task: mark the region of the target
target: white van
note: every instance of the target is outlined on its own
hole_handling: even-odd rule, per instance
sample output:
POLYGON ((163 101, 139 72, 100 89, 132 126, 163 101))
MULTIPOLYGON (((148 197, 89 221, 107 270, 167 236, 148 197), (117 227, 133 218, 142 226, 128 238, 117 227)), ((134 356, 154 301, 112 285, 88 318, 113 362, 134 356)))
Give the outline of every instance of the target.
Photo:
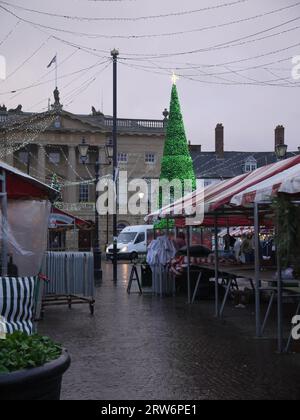
MULTIPOLYGON (((153 225, 142 225, 140 226, 134 226, 126 227, 120 234, 118 238, 117 249, 118 247, 118 259, 123 260, 132 260, 138 257, 139 254, 147 254, 147 247, 149 240, 153 239, 153 225)), ((107 248, 106 253, 107 260, 113 260, 113 244, 107 248)))

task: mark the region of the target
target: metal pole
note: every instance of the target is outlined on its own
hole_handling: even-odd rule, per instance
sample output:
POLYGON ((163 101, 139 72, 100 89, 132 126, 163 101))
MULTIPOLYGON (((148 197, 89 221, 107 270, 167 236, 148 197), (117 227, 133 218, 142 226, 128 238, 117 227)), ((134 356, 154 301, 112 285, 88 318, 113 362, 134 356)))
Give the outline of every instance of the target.
POLYGON ((106 222, 106 244, 108 247, 109 243, 109 214, 107 211, 106 222))
POLYGON ((30 175, 30 167, 31 163, 30 150, 30 146, 28 143, 26 147, 27 155, 27 174, 30 175))
POLYGON ((187 283, 188 291, 188 304, 191 304, 191 279, 190 264, 191 260, 190 259, 190 228, 189 224, 186 228, 187 232, 187 279, 188 285, 187 283))
POLYGON ((255 232, 255 285, 256 283, 255 290, 256 312, 256 337, 262 337, 261 318, 260 294, 261 281, 260 280, 260 240, 259 235, 260 231, 259 210, 259 204, 255 202, 254 211, 254 222, 255 224, 254 228, 255 232))
POLYGON ((8 222, 7 205, 7 201, 6 178, 6 173, 3 169, 2 172, 2 192, 1 196, 2 208, 2 273, 1 273, 3 277, 7 276, 8 274, 8 240, 7 236, 8 232, 8 222))
MULTIPOLYGON (((279 353, 283 353, 283 310, 282 305, 283 307, 282 298, 282 268, 281 261, 280 248, 277 244, 276 250, 277 258, 277 277, 278 275, 277 284, 277 297, 278 301, 277 305, 278 329, 278 351, 279 353)), ((277 238, 280 234, 280 228, 279 230, 280 222, 277 216, 276 222, 277 238)))
POLYGON ((219 298, 219 253, 218 246, 219 248, 218 237, 218 217, 216 214, 215 219, 215 269, 215 314, 218 319, 220 317, 219 298))
POLYGON ((115 49, 110 53, 113 58, 113 151, 114 149, 113 158, 113 167, 115 187, 115 195, 116 193, 115 202, 115 207, 113 217, 113 281, 117 283, 118 275, 117 271, 118 269, 118 261, 117 238, 118 234, 117 229, 117 209, 118 201, 117 196, 118 192, 117 185, 118 163, 117 135, 117 62, 119 51, 115 49))
POLYGON ((100 243, 99 232, 99 215, 97 209, 97 202, 99 195, 98 191, 97 190, 97 186, 100 179, 100 162, 97 160, 95 167, 95 228, 94 251, 94 272, 95 284, 97 285, 101 282, 102 278, 102 256, 100 243))

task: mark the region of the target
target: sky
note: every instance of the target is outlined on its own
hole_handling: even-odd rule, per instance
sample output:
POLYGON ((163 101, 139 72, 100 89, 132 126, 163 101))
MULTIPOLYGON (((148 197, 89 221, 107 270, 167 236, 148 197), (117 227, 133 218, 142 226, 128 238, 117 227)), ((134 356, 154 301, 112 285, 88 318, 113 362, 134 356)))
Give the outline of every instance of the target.
POLYGON ((120 50, 118 70, 118 113, 121 118, 161 119, 164 108, 169 107, 172 70, 179 75, 178 87, 188 140, 195 144, 201 144, 204 150, 214 150, 214 130, 217 122, 225 125, 225 150, 267 151, 274 149, 274 129, 278 124, 286 126, 286 142, 291 150, 296 150, 300 144, 300 81, 292 78, 292 58, 300 55, 300 2, 292 0, 163 0, 54 0, 50 2, 43 0, 0 0, 0 55, 5 57, 7 65, 7 79, 0 81, 0 103, 12 109, 22 104, 24 111, 44 111, 55 87, 55 66, 46 67, 57 53, 58 65, 58 85, 65 110, 76 113, 89 114, 92 106, 108 114, 112 114, 112 69, 110 52, 114 47, 120 50), (32 10, 24 10, 15 6, 19 6, 32 10))

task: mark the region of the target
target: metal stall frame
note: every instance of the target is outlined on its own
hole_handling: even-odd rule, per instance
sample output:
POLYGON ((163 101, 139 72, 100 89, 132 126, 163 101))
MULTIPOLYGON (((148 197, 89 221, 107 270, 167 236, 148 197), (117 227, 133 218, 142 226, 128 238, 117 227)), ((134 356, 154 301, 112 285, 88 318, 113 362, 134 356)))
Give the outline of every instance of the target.
MULTIPOLYGON (((254 203, 255 231, 255 240, 256 246, 255 261, 256 283, 256 335, 258 338, 262 337, 265 325, 267 320, 275 297, 275 293, 273 293, 270 301, 269 306, 263 326, 261 326, 261 310, 260 301, 261 293, 260 268, 259 241, 260 226, 259 221, 259 217, 260 207, 265 206, 271 207, 272 201, 262 201, 254 203)), ((286 346, 284 346, 283 321, 283 290, 282 267, 280 259, 278 256, 278 246, 276 246, 277 262, 277 335, 278 354, 287 353, 289 350, 291 342, 291 334, 289 338, 286 346)), ((279 232, 280 221, 277 218, 274 223, 276 231, 279 232)), ((300 201, 294 200, 290 200, 290 203, 297 206, 300 206, 300 201)), ((300 303, 299 303, 296 314, 298 314, 300 310, 300 303)), ((297 295, 293 296, 297 298, 297 295)))
POLYGON ((1 202, 2 219, 1 223, 2 241, 2 246, 1 257, 2 255, 1 264, 1 273, 2 277, 6 277, 8 273, 8 243, 7 239, 8 227, 8 203, 6 185, 6 173, 3 168, 0 172, 1 192, 0 194, 1 202))

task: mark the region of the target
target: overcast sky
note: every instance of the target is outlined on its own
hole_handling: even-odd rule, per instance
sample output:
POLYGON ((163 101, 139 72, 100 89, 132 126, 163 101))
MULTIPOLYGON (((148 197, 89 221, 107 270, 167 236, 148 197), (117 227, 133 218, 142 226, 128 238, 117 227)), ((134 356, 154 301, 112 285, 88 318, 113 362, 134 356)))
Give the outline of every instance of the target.
POLYGON ((112 114, 112 67, 103 62, 109 57, 110 50, 115 47, 120 49, 119 79, 119 117, 159 119, 164 108, 169 106, 172 69, 181 68, 176 72, 182 75, 178 85, 188 138, 193 143, 203 145, 204 150, 212 150, 214 146, 214 129, 217 123, 224 123, 226 132, 226 150, 271 150, 274 146, 274 127, 279 124, 286 125, 286 140, 290 149, 296 150, 300 143, 300 81, 296 82, 291 77, 292 66, 291 57, 300 55, 300 5, 261 17, 251 18, 297 3, 297 0, 244 0, 238 4, 176 16, 136 20, 77 20, 39 14, 11 7, 17 5, 31 9, 74 17, 107 18, 127 18, 163 15, 170 13, 191 11, 233 2, 238 0, 188 0, 184 2, 177 0, 123 0, 118 1, 84 0, 7 0, 8 6, 0 1, 0 5, 11 11, 15 16, 0 8, 0 55, 6 56, 8 79, 0 82, 0 104, 4 103, 11 109, 22 103, 24 111, 40 111, 45 108, 54 88, 55 71, 49 72, 46 67, 56 53, 58 54, 58 84, 61 91, 61 100, 68 111, 78 113, 89 113, 92 105, 108 114, 112 114), (158 35, 178 32, 170 36, 135 38, 109 38, 113 36, 125 36, 158 35), (37 84, 44 83, 16 94, 4 93, 37 84), (102 35, 106 37, 92 38, 82 34, 102 35), (33 22, 60 30, 34 26, 33 22), (180 54, 194 50, 199 51, 192 54, 180 54), (78 46, 90 49, 79 51, 78 46), (270 85, 256 83, 264 81, 270 85))

